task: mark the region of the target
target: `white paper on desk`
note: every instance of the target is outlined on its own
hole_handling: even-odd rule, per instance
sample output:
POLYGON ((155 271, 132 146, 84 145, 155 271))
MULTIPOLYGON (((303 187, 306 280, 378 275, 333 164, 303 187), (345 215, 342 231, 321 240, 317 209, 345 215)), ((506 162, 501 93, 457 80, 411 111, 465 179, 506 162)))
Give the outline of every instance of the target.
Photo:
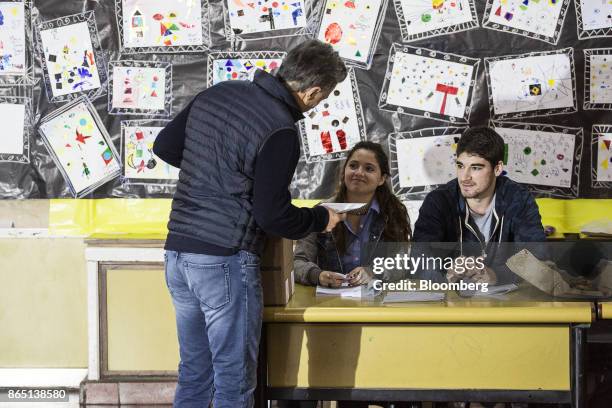
POLYGON ((344 213, 350 211, 359 209, 367 205, 367 203, 321 203, 321 205, 334 211, 337 213, 344 213))
POLYGON ((463 291, 460 291, 460 295, 464 296, 483 297, 492 297, 496 298, 503 299, 503 295, 518 289, 518 285, 511 283, 512 284, 498 285, 493 286, 489 285, 487 288, 487 292, 477 291, 471 291, 467 290, 463 291))
POLYGON ((316 291, 316 296, 338 296, 344 298, 361 298, 362 290, 362 286, 348 287, 348 286, 337 288, 328 288, 320 286, 317 286, 316 291))
POLYGON ((414 302, 437 301, 443 300, 445 296, 442 292, 411 291, 410 291, 402 291, 398 292, 390 292, 386 294, 383 300, 383 303, 391 303, 414 302))

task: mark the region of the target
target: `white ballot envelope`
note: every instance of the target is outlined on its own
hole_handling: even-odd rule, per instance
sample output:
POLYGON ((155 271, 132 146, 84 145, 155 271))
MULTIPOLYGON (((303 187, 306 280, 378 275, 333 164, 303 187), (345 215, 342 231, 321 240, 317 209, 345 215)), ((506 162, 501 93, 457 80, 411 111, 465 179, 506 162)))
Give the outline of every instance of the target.
POLYGON ((321 203, 321 205, 334 211, 337 213, 344 213, 350 211, 361 209, 367 205, 367 203, 321 203))

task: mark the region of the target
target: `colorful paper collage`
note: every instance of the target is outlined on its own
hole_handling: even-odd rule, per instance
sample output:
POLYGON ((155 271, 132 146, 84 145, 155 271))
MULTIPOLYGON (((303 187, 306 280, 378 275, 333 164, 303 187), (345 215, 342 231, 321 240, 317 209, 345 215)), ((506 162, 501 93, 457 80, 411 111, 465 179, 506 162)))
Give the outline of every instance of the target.
POLYGON ((324 7, 317 37, 321 41, 331 44, 343 59, 348 63, 364 68, 369 68, 374 50, 377 44, 384 16, 387 6, 387 0, 363 0, 359 1, 349 0, 327 0, 324 7))
POLYGON ((394 1, 402 35, 402 40, 406 42, 413 41, 468 30, 478 27, 478 23, 476 11, 473 0, 456 0, 452 1, 440 0, 396 0, 394 1))
POLYGON ((205 50, 210 36, 208 14, 208 3, 200 0, 116 0, 117 21, 120 28, 120 40, 122 48, 129 52, 176 52, 201 51, 205 50))
POLYGON ((588 49, 584 50, 585 60, 585 90, 584 109, 588 110, 601 109, 612 110, 612 47, 605 49, 588 49))
POLYGON ((582 128, 574 128, 533 124, 506 122, 493 122, 492 125, 504 140, 505 146, 504 168, 509 178, 517 182, 530 185, 538 193, 562 196, 577 196, 578 192, 580 161, 582 150, 583 132, 582 128))
POLYGON ((489 96, 489 104, 492 116, 498 119, 527 117, 574 112, 577 110, 577 103, 573 51, 572 47, 555 51, 508 56, 496 58, 485 58, 486 74, 489 96))
POLYGON ((612 0, 575 0, 578 30, 578 35, 579 39, 596 38, 601 37, 612 36, 612 0))
POLYGON ((0 76, 13 75, 22 76, 26 74, 27 68, 27 64, 26 54, 27 50, 26 37, 26 3, 22 1, 0 1, 0 76))
POLYGON ((266 36, 281 36, 281 32, 290 33, 288 35, 296 35, 302 32, 307 26, 307 12, 305 0, 261 0, 257 1, 245 0, 227 0, 223 3, 226 8, 226 38, 229 40, 235 37, 247 39, 249 35, 260 33, 267 33, 267 35, 259 38, 266 38, 266 36))
POLYGON ((473 90, 480 60, 426 49, 394 44, 391 48, 387 71, 378 106, 382 109, 449 122, 467 123, 470 115, 473 90))
POLYGON ((396 194, 402 196, 421 193, 431 190, 437 186, 446 183, 456 177, 456 152, 457 144, 465 128, 459 127, 451 127, 447 128, 431 128, 408 132, 395 133, 389 134, 389 149, 391 156, 392 187, 396 194))
POLYGON ((157 136, 162 129, 165 122, 157 121, 157 123, 145 120, 141 121, 124 121, 121 123, 122 139, 122 157, 124 168, 124 177, 126 181, 132 184, 152 184, 172 182, 178 179, 179 169, 167 164, 153 153, 153 144, 157 136), (160 126, 151 126, 156 123, 160 126))
POLYGON ((121 165, 116 151, 105 128, 101 125, 101 121, 94 108, 86 97, 81 97, 66 105, 41 120, 39 131, 50 153, 74 196, 81 197, 91 192, 100 186, 121 174, 121 165))
POLYGON ((73 99, 79 93, 85 93, 92 100, 106 93, 106 86, 102 86, 106 80, 106 71, 104 59, 102 55, 93 11, 39 23, 37 27, 39 35, 39 48, 43 57, 44 74, 48 97, 51 102, 59 102, 73 99))
POLYGON ((349 68, 347 78, 336 86, 328 98, 315 108, 305 113, 305 119, 300 122, 300 128, 304 153, 307 162, 338 160, 344 158, 349 150, 356 144, 366 138, 362 109, 355 76, 354 70, 349 68))
POLYGON ((286 54, 282 52, 260 51, 256 52, 220 52, 210 53, 208 57, 208 64, 207 81, 208 87, 227 80, 252 80, 256 71, 260 69, 269 73, 278 68, 286 54))
POLYGON ((0 135, 0 162, 10 162, 29 163, 29 140, 31 113, 31 101, 29 98, 8 96, 0 96, 0 121, 3 125, 0 135))
POLYGON ((167 116, 171 114, 172 100, 172 85, 171 64, 164 62, 130 61, 112 61, 109 65, 109 114, 124 114, 156 116, 167 116))
POLYGON ((591 151, 592 171, 592 187, 597 188, 612 188, 612 125, 594 125, 592 129, 592 147, 591 151))
POLYGON ((569 6, 570 0, 488 0, 483 20, 483 27, 520 35, 554 44, 558 42, 567 10, 569 6))

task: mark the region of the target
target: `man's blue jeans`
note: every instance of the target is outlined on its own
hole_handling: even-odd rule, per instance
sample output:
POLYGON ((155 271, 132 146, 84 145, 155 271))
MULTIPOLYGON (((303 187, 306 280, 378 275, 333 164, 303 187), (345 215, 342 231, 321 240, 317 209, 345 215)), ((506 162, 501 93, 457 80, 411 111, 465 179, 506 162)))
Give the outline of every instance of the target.
POLYGON ((174 406, 180 408, 189 407, 208 408, 214 393, 214 408, 252 407, 254 402, 253 394, 256 386, 256 372, 263 308, 262 291, 258 256, 243 250, 232 256, 217 256, 166 251, 166 282, 173 300, 176 316, 177 330, 180 349, 180 360, 174 406))

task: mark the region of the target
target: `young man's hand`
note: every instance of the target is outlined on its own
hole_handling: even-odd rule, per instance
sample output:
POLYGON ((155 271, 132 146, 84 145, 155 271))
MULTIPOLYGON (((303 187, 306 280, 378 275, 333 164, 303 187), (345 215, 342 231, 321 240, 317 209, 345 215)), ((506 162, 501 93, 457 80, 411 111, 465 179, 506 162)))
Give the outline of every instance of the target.
MULTIPOLYGON (((450 282, 456 282, 462 279, 478 283, 484 283, 495 284, 497 281, 497 277, 494 271, 490 268, 486 266, 483 268, 479 268, 476 266, 467 269, 465 260, 462 262, 463 268, 447 269, 446 279, 450 282)), ((475 265, 475 261, 471 263, 475 265)))
POLYGON ((339 214, 332 210, 328 208, 326 208, 328 212, 329 216, 329 219, 325 232, 330 232, 335 228, 336 224, 346 219, 346 214, 339 214))
POLYGON ((319 275, 319 283, 321 286, 333 288, 339 288, 345 280, 345 276, 339 273, 328 271, 322 271, 319 275))
POLYGON ((359 286, 368 283, 373 277, 369 270, 360 266, 355 268, 350 272, 346 276, 350 286, 359 286))

